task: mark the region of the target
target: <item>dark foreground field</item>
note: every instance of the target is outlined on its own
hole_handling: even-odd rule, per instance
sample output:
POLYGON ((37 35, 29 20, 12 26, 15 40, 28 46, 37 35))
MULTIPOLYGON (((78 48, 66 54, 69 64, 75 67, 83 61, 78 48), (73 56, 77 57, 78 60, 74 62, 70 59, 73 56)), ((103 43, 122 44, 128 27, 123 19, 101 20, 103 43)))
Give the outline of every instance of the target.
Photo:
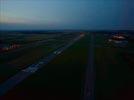
MULTIPOLYGON (((84 38, 83 38, 59 55, 51 62, 46 66, 36 72, 36 73, 29 77, 20 84, 10 91, 0 99, 5 100, 60 100, 83 100, 83 94, 84 88, 83 90, 84 85, 85 73, 88 62, 88 58, 90 39, 90 35, 86 34, 84 38)), ((108 42, 108 40, 111 34, 104 34, 101 33, 93 35, 95 36, 94 42, 95 40, 94 51, 95 49, 94 56, 95 60, 94 64, 95 76, 96 78, 94 83, 95 83, 94 87, 95 93, 94 92, 95 100, 134 100, 134 46, 132 41, 129 42, 127 46, 123 47, 116 46, 112 45, 108 42)), ((67 43, 69 40, 65 42, 67 43)))
POLYGON ((96 100, 134 100, 134 67, 133 63, 134 59, 134 48, 133 44, 129 43, 128 46, 121 48, 123 47, 115 47, 108 44, 108 39, 104 37, 107 37, 102 35, 97 35, 98 39, 99 39, 103 42, 96 42, 95 55, 95 60, 96 76, 95 93, 96 100))
POLYGON ((8 100, 9 98, 13 100, 35 100, 39 99, 50 100, 81 100, 82 96, 84 77, 85 74, 84 74, 86 66, 87 66, 88 53, 89 43, 89 37, 85 37, 73 45, 67 50, 62 54, 60 55, 54 60, 49 64, 42 69, 40 70, 32 76, 27 79, 21 84, 12 90, 6 95, 5 96, 4 100, 8 100))
MULTIPOLYGON (((44 34, 46 33, 40 34, 31 34, 25 33, 25 34, 22 32, 19 33, 10 32, 5 34, 0 33, 0 46, 3 45, 5 46, 3 47, 11 48, 9 47, 13 44, 19 44, 20 46, 19 48, 15 48, 7 51, 0 51, 0 83, 1 83, 21 70, 29 66, 34 63, 38 62, 41 58, 46 56, 50 53, 51 53, 58 48, 59 48, 65 45, 71 40, 75 37, 76 37, 77 34, 62 34, 58 33, 52 34, 44 34)), ((0 49, 2 49, 1 46, 0 49)))

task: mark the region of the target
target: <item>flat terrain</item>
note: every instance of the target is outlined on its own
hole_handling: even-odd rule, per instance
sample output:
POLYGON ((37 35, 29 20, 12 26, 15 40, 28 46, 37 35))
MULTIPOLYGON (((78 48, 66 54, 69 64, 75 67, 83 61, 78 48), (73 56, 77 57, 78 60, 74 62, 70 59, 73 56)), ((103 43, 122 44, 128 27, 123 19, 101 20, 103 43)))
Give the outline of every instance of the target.
MULTIPOLYGON (((94 67, 95 78, 94 85, 93 89, 95 90, 94 96, 96 100, 134 100, 134 65, 134 41, 130 39, 126 46, 122 47, 116 45, 112 43, 108 42, 109 38, 114 34, 108 33, 94 33, 94 45, 91 46, 94 47, 94 57, 90 57, 90 34, 85 32, 85 36, 71 46, 63 52, 58 54, 53 51, 60 50, 57 48, 63 47, 70 42, 70 41, 79 34, 72 34, 74 33, 66 34, 42 34, 38 35, 34 34, 26 36, 23 34, 20 35, 22 36, 16 35, 17 37, 12 36, 13 39, 6 40, 8 43, 14 40, 19 41, 22 47, 12 51, 4 53, 0 55, 0 81, 1 83, 5 80, 14 75, 19 71, 37 62, 42 58, 52 53, 57 54, 56 58, 46 65, 41 68, 37 72, 30 76, 1 98, 3 100, 9 100, 9 98, 15 100, 35 100, 39 99, 50 100, 82 100, 84 93, 85 78, 87 70, 88 62, 90 68, 89 58, 93 59, 94 63, 92 67, 94 67), (22 39, 19 38, 23 37, 22 39)), ((92 75, 91 73, 87 75, 92 75)))
POLYGON ((104 36, 100 34, 96 36, 99 38, 97 39, 101 39, 99 40, 103 42, 96 42, 95 55, 95 61, 96 67, 95 65, 96 71, 96 88, 95 86, 96 94, 96 100, 133 100, 134 98, 133 93, 134 95, 134 67, 130 61, 130 59, 125 59, 124 53, 125 54, 129 54, 127 53, 131 51, 131 60, 133 60, 134 62, 134 49, 133 45, 126 47, 123 48, 119 47, 115 47, 107 44, 108 40, 107 38, 104 38, 108 36, 104 36))
POLYGON ((85 69, 87 65, 88 54, 89 42, 89 37, 85 37, 78 42, 73 45, 67 50, 60 55, 54 60, 49 64, 40 70, 32 76, 31 76, 27 79, 21 84, 17 86, 14 90, 10 91, 5 97, 12 98, 15 100, 20 99, 18 100, 30 99, 34 100, 32 99, 42 98, 46 100, 52 100, 50 99, 61 100, 80 100, 80 98, 82 98, 83 85, 84 79, 84 75, 85 69), (21 96, 22 94, 23 96, 23 97, 21 96))
POLYGON ((15 74, 22 69, 27 67, 32 64, 35 63, 43 57, 47 56, 50 53, 54 51, 54 50, 59 48, 67 44, 68 42, 69 41, 73 39, 77 34, 58 34, 60 33, 52 34, 28 34, 16 33, 18 34, 13 33, 10 33, 6 34, 0 34, 1 35, 0 39, 4 45, 8 45, 16 43, 20 45, 20 47, 15 49, 4 52, 0 54, 0 82, 2 82, 10 77, 15 74))

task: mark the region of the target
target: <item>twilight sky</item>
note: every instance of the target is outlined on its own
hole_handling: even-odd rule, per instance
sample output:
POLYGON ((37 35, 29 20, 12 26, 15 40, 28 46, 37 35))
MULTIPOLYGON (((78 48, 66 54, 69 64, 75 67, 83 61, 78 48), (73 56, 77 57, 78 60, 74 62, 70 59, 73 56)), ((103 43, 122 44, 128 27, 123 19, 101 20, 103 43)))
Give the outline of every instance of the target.
POLYGON ((99 30, 103 29, 102 30, 106 29, 106 30, 110 29, 115 30, 121 29, 125 30, 134 30, 134 0, 0 0, 0 30, 4 29, 5 30, 30 30, 35 29, 33 30, 58 29, 80 29, 99 30))

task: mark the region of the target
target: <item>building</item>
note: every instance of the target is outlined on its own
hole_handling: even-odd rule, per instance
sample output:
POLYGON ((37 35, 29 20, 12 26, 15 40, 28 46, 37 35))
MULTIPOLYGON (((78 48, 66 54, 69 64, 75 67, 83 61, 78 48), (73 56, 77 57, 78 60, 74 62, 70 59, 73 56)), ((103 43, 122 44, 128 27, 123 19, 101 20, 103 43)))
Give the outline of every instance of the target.
POLYGON ((111 38, 107 39, 109 40, 107 41, 115 46, 120 47, 126 47, 128 44, 128 40, 126 36, 122 34, 116 34, 109 37, 111 38))

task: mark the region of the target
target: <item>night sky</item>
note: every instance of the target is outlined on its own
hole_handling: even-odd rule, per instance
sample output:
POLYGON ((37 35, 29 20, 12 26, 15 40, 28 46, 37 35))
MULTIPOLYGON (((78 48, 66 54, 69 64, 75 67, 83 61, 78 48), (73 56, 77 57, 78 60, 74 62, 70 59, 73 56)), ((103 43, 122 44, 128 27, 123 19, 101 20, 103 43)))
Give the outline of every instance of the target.
POLYGON ((9 30, 43 30, 68 29, 72 29, 76 30, 76 29, 97 30, 130 30, 134 29, 134 0, 0 0, 0 29, 9 30))

